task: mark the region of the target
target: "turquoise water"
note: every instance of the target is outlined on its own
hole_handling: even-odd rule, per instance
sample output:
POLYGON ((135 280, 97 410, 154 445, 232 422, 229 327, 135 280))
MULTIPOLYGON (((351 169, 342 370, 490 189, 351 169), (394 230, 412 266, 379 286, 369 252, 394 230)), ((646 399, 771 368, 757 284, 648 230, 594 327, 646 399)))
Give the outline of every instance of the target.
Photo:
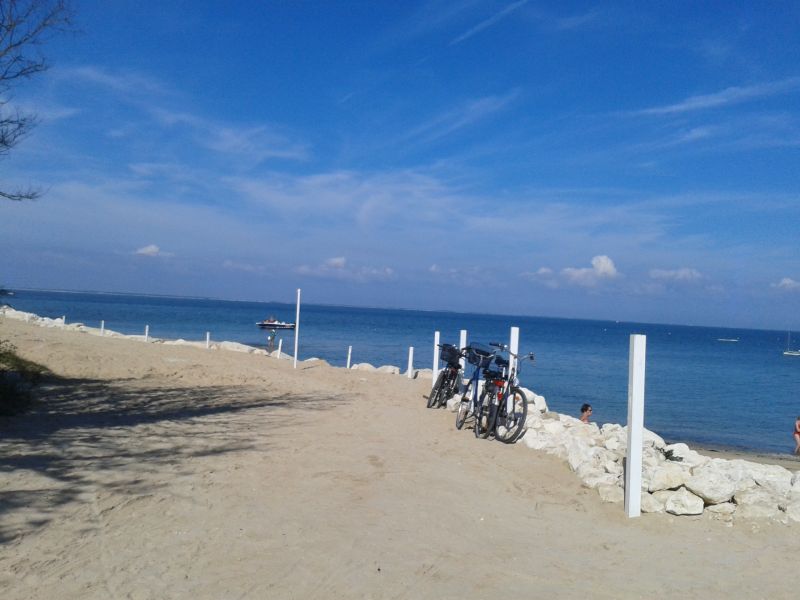
MULTIPOLYGON (((520 327, 520 350, 537 354, 535 365, 526 364, 520 378, 526 386, 545 396, 551 409, 576 416, 581 402, 592 403, 597 422, 626 423, 629 335, 636 332, 647 335, 645 426, 671 441, 763 452, 790 453, 795 446, 790 433, 796 416, 800 413, 800 357, 785 357, 786 332, 476 314, 304 305, 301 313, 299 354, 301 359, 315 356, 344 367, 349 344, 353 346, 352 363, 363 362, 407 368, 408 346, 415 346, 415 367, 431 368, 434 330, 440 331, 442 342, 458 343, 459 330, 468 329, 470 341, 507 341, 511 325, 520 327), (721 338, 738 339, 736 343, 717 341, 721 338)), ((267 334, 256 327, 255 322, 274 314, 279 320, 294 321, 295 305, 144 296, 31 291, 19 291, 4 300, 21 310, 97 327, 104 319, 106 328, 127 334, 143 334, 147 324, 153 337, 204 341, 207 330, 215 341, 229 340, 264 347, 267 334)), ((293 332, 279 332, 285 350, 293 351, 293 332)))

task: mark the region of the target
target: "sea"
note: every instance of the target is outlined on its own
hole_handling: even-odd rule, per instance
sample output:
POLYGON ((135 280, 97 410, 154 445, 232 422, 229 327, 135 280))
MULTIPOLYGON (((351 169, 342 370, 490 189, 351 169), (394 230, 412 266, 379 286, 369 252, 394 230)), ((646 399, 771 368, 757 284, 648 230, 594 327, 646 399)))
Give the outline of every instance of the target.
MULTIPOLYGON (((346 366, 348 347, 352 347, 352 364, 395 365, 406 371, 410 347, 414 347, 414 368, 432 368, 434 353, 434 332, 439 331, 442 343, 458 344, 460 331, 466 329, 469 342, 508 342, 511 327, 520 327, 520 353, 534 352, 536 361, 523 363, 520 379, 524 386, 545 397, 550 410, 577 416, 582 403, 591 403, 596 423, 626 423, 630 334, 646 335, 645 426, 670 442, 681 442, 704 448, 788 455, 794 448, 792 433, 795 418, 800 414, 800 358, 782 355, 787 346, 787 332, 779 331, 482 314, 302 304, 298 337, 299 359, 320 358, 335 366, 346 366)), ((14 295, 0 299, 16 309, 98 328, 103 320, 107 329, 126 334, 144 334, 146 325, 153 338, 205 341, 207 331, 213 341, 233 341, 264 348, 268 335, 255 324, 269 316, 294 323, 296 304, 102 293, 14 290, 14 295)), ((294 331, 278 331, 276 342, 282 340, 283 351, 294 352, 294 331)))

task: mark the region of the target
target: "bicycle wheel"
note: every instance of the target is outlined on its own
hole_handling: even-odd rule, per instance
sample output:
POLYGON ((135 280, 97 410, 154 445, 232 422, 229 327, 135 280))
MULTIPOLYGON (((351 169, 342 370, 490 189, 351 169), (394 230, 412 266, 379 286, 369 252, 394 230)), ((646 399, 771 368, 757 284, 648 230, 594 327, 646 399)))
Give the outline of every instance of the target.
POLYGON ((479 438, 487 438, 491 430, 491 407, 494 394, 484 389, 480 398, 476 414, 474 431, 474 435, 479 438))
POLYGON ((443 384, 445 383, 446 371, 442 370, 439 374, 435 383, 429 394, 427 402, 427 408, 432 408, 438 404, 439 400, 439 396, 442 392, 443 388, 443 384))
POLYGON ((463 426, 468 416, 469 416, 471 400, 471 383, 469 383, 463 395, 457 409, 455 425, 458 430, 462 429, 463 426))
POLYGON ((448 400, 455 395, 458 390, 458 380, 459 376, 457 371, 450 371, 447 378, 442 387, 442 391, 439 396, 438 401, 438 406, 441 407, 445 406, 448 400))
POLYGON ((500 402, 495 430, 495 436, 497 440, 509 444, 517 441, 524 431, 528 405, 528 401, 524 392, 520 388, 512 387, 509 393, 511 400, 511 412, 508 411, 508 402, 506 398, 500 402))

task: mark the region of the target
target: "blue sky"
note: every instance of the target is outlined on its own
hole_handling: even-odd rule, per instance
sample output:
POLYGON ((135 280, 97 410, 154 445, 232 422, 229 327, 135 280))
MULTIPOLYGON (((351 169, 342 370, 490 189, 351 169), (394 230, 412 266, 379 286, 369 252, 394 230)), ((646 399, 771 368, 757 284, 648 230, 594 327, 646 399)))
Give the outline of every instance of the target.
POLYGON ((0 180, 6 187, 36 185, 47 192, 35 203, 0 203, 0 283, 13 287, 80 289, 291 301, 298 286, 308 302, 800 330, 800 7, 797 3, 448 1, 412 2, 165 2, 75 1, 79 33, 50 40, 44 48, 53 68, 15 89, 11 105, 38 114, 37 129, 0 163, 0 180))

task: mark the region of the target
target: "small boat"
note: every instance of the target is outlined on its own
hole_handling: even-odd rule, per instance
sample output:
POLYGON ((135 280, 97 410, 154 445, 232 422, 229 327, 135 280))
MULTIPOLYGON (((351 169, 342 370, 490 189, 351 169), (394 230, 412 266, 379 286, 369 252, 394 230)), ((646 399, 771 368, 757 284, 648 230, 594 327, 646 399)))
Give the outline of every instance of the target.
POLYGON ((295 323, 289 323, 277 320, 271 316, 266 319, 262 321, 255 323, 258 327, 263 329, 284 330, 290 330, 295 329, 295 323))
POLYGON ((737 338, 717 338, 717 341, 722 342, 737 342, 740 340, 737 338))
POLYGON ((789 331, 787 334, 787 349, 783 353, 783 355, 788 356, 800 356, 800 349, 796 350, 791 350, 791 334, 789 331))

